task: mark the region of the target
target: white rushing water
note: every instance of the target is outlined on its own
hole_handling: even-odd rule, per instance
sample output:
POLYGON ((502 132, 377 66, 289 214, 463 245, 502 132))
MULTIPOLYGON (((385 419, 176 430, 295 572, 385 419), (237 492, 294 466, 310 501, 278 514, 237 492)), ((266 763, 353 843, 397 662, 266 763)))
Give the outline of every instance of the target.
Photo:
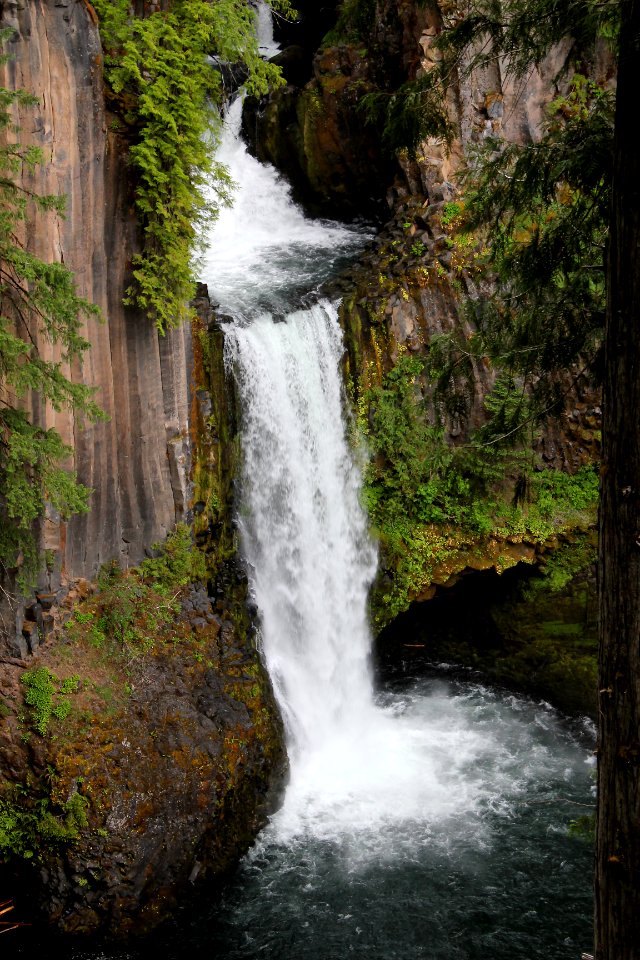
POLYGON ((211 234, 209 250, 203 260, 203 275, 208 282, 212 296, 219 304, 222 311, 237 317, 251 318, 262 308, 267 308, 282 317, 302 295, 317 288, 321 281, 334 275, 339 265, 362 245, 362 232, 328 221, 310 220, 291 199, 291 189, 272 167, 259 163, 248 151, 240 136, 242 102, 238 98, 229 109, 217 159, 228 168, 235 184, 233 206, 222 208, 211 234))
POLYGON ((226 328, 227 357, 237 374, 244 408, 243 448, 245 514, 242 519, 243 544, 253 572, 253 585, 260 609, 270 673, 283 711, 295 759, 317 750, 343 730, 359 730, 370 722, 372 687, 368 664, 369 640, 366 617, 366 593, 375 570, 375 555, 358 500, 359 478, 348 449, 343 422, 340 371, 342 339, 334 307, 321 302, 310 309, 291 313, 285 323, 274 323, 269 315, 258 316, 251 325, 226 328))
POLYGON ((260 54, 265 59, 270 59, 275 56, 280 52, 280 45, 274 40, 274 28, 272 11, 268 4, 262 0, 258 0, 256 7, 256 30, 260 54))
POLYGON ((375 701, 369 664, 370 635, 367 622, 367 592, 375 571, 375 551, 358 497, 360 478, 348 444, 341 377, 342 337, 334 304, 321 300, 301 309, 298 293, 313 289, 364 242, 362 232, 335 223, 308 220, 292 201, 289 189, 273 169, 251 158, 239 137, 240 105, 231 109, 220 156, 238 185, 234 207, 224 210, 211 233, 206 275, 212 297, 233 320, 225 325, 227 361, 239 384, 243 416, 242 437, 244 460, 240 513, 243 549, 261 618, 263 651, 286 724, 292 776, 283 805, 264 835, 263 843, 288 843, 307 837, 336 842, 354 864, 398 856, 436 841, 450 845, 458 835, 475 846, 487 843, 486 814, 507 816, 536 783, 550 776, 570 784, 579 766, 573 746, 552 747, 554 720, 544 709, 522 717, 494 697, 452 695, 447 687, 375 701))
POLYGON ((437 695, 390 699, 384 707, 375 702, 368 657, 371 640, 367 622, 367 592, 375 571, 375 555, 358 498, 359 478, 346 437, 340 369, 343 344, 335 309, 324 301, 309 309, 290 313, 285 323, 275 323, 268 314, 258 315, 251 324, 226 327, 227 357, 237 376, 244 409, 243 440, 244 457, 242 539, 262 620, 264 652, 287 727, 292 781, 273 828, 281 840, 307 834, 348 843, 350 858, 363 859, 401 848, 399 827, 418 844, 451 817, 473 819, 478 841, 484 834, 477 815, 504 785, 512 780, 512 751, 504 742, 506 727, 498 732, 489 723, 471 722, 464 698, 453 700, 443 690, 437 695))

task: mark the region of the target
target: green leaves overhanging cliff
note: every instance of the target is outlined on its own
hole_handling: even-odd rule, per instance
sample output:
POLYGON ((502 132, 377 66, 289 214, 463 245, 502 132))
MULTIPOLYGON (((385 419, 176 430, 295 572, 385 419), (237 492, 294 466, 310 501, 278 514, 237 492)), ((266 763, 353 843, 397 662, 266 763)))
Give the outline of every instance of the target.
MULTIPOLYGON (((194 260, 201 249, 205 224, 215 217, 219 205, 227 202, 230 183, 226 171, 213 158, 221 124, 221 111, 227 95, 221 64, 231 65, 245 80, 247 92, 261 95, 282 82, 278 68, 260 58, 254 25, 255 9, 245 0, 173 0, 168 9, 140 18, 131 13, 129 0, 95 0, 105 52, 105 71, 111 103, 129 145, 129 159, 133 171, 135 206, 142 233, 142 251, 133 258, 132 281, 125 294, 125 303, 141 308, 161 331, 180 325, 189 315, 188 304, 194 294, 194 260)), ((271 6, 286 13, 289 9, 288 0, 273 0, 271 6)))

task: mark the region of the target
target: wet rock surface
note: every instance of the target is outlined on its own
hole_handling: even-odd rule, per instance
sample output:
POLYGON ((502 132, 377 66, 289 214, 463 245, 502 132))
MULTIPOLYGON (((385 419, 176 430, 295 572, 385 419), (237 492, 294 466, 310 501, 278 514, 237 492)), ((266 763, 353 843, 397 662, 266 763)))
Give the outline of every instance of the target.
MULTIPOLYGON (((66 933, 100 933, 117 938, 146 932, 168 916, 194 883, 223 876, 247 849, 277 801, 287 768, 281 723, 267 676, 251 640, 247 612, 197 585, 184 594, 172 628, 145 653, 132 659, 122 652, 94 650, 88 638, 67 632, 66 642, 48 645, 28 664, 31 670, 45 666, 61 679, 72 673, 81 680, 70 715, 63 721, 53 720, 44 736, 31 729, 20 680, 25 663, 4 661, 0 737, 0 772, 4 799, 11 783, 22 785, 24 808, 33 807, 34 798, 48 796, 47 809, 62 822, 70 798, 80 795, 87 820, 70 842, 40 836, 41 846, 32 860, 16 860, 0 874, 20 903, 23 890, 33 920, 42 918, 66 933)), ((240 572, 227 571, 241 597, 246 582, 240 572)))
POLYGON ((538 699, 542 698, 568 714, 597 719, 597 602, 594 563, 595 535, 593 531, 572 542, 551 545, 538 568, 519 565, 500 575, 490 568, 482 572, 469 568, 447 586, 434 586, 429 603, 416 602, 381 633, 376 642, 375 659, 378 672, 385 680, 415 675, 446 664, 449 670, 468 680, 493 683, 538 699), (557 568, 559 558, 572 556, 578 568, 562 585, 545 576, 545 562, 557 568))

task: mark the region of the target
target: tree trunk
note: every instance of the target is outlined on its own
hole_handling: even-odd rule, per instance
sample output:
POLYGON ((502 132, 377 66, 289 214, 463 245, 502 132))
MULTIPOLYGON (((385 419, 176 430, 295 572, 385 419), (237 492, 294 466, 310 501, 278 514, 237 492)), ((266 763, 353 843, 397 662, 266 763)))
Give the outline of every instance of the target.
POLYGON ((600 646, 597 857, 596 862, 595 925, 596 960, 640 960, 640 155, 638 123, 638 71, 640 67, 640 0, 623 0, 614 147, 613 199, 608 271, 608 295, 605 359, 603 456, 599 580, 600 606, 600 646))

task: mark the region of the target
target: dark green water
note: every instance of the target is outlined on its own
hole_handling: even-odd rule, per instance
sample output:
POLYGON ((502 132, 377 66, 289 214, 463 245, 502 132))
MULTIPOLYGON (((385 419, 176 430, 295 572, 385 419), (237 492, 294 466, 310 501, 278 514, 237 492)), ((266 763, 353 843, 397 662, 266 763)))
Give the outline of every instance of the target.
POLYGON ((475 754, 467 742, 471 791, 461 790, 460 808, 444 813, 425 810, 417 818, 409 798, 410 817, 404 820, 401 809, 366 828, 330 831, 310 822, 307 834, 290 837, 287 844, 278 841, 278 832, 287 832, 286 817, 267 830, 256 850, 243 864, 219 911, 211 915, 211 954, 193 939, 191 949, 195 957, 273 958, 332 960, 347 956, 385 960, 441 960, 493 958, 575 958, 590 945, 591 907, 591 849, 587 842, 569 835, 568 822, 585 811, 571 802, 591 803, 591 781, 587 741, 579 729, 570 730, 549 708, 502 695, 476 685, 469 687, 432 680, 417 683, 410 692, 385 695, 388 707, 402 701, 407 715, 431 725, 437 716, 448 731, 469 732, 484 740, 485 750, 475 754))

